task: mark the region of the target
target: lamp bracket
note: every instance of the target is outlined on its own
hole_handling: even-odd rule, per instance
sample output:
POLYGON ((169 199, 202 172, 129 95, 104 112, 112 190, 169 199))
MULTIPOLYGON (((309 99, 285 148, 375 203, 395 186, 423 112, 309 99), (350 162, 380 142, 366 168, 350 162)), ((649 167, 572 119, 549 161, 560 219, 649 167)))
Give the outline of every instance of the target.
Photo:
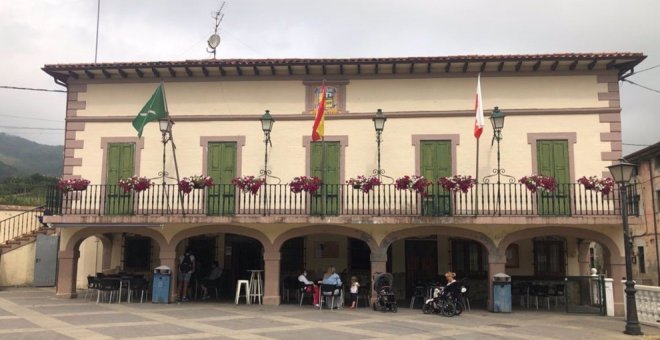
POLYGON ((388 178, 391 182, 386 184, 393 184, 395 181, 393 177, 386 175, 385 174, 385 170, 383 169, 374 169, 373 171, 372 169, 372 174, 378 176, 388 178))
POLYGON ((277 180, 277 183, 273 183, 276 184, 280 184, 282 179, 276 176, 272 176, 271 174, 271 170, 264 171, 262 168, 259 172, 260 175, 265 177, 272 178, 277 180))
POLYGON ((482 182, 485 183, 490 183, 491 178, 496 176, 505 177, 508 183, 515 183, 516 181, 515 177, 505 174, 506 170, 501 168, 499 169, 492 169, 492 174, 487 176, 483 177, 482 182))

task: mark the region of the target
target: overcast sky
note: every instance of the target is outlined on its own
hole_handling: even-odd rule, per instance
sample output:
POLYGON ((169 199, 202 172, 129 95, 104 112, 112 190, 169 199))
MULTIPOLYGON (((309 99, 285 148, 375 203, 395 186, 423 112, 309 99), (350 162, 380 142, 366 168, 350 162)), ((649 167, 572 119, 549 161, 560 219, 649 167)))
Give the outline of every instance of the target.
MULTIPOLYGON (((596 0, 569 0, 537 1, 525 0, 439 1, 408 0, 404 1, 360 0, 313 1, 307 0, 228 0, 224 10, 225 15, 220 31, 222 41, 218 49, 218 58, 287 58, 440 56, 470 54, 525 54, 571 52, 643 52, 648 57, 635 71, 660 65, 660 0, 635 0, 633 6, 626 6, 624 1, 596 0)), ((88 63, 94 61, 97 0, 0 1, 0 85, 60 89, 40 68, 45 64, 66 63, 88 63)), ((209 58, 205 43, 213 28, 212 12, 223 2, 216 0, 101 0, 98 62, 183 60, 209 58)), ((0 89, 0 131, 21 136, 45 144, 63 144, 63 130, 27 130, 6 127, 64 128, 65 94, 0 89)), ((649 91, 627 83, 621 85, 624 155, 642 147, 629 144, 647 145, 660 141, 660 93, 649 91)), ((640 84, 660 91, 660 67, 628 78, 640 84)))

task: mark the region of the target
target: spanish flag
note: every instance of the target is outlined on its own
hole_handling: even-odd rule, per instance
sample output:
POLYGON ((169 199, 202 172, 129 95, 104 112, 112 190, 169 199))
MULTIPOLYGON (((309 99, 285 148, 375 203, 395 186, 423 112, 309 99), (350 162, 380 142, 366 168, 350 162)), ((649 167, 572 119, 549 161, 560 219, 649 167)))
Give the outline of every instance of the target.
POLYGON ((325 80, 323 80, 319 97, 319 102, 316 116, 314 122, 312 134, 312 140, 317 141, 321 139, 324 135, 324 113, 326 97, 326 91, 325 80))

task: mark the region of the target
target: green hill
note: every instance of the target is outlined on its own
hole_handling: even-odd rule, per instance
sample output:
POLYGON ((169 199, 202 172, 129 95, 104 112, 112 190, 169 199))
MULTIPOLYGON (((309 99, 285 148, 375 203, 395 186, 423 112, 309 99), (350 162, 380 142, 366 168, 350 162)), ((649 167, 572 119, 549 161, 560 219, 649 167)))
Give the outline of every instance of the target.
POLYGON ((54 146, 44 145, 19 137, 0 132, 0 180, 13 176, 28 176, 35 173, 43 175, 57 177, 61 176, 63 168, 63 146, 54 146))

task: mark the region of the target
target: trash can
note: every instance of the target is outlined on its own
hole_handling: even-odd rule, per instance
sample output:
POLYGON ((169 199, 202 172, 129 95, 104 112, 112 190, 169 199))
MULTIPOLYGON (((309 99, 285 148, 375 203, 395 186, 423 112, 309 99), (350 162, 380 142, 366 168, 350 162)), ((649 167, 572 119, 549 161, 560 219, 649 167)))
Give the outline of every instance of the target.
POLYGON ((152 296, 152 303, 169 303, 169 298, 171 275, 171 269, 166 266, 160 266, 154 269, 153 277, 152 296))
POLYGON ((512 311, 511 292, 511 277, 503 273, 496 273, 493 278, 493 312, 500 313, 509 313, 512 311))

